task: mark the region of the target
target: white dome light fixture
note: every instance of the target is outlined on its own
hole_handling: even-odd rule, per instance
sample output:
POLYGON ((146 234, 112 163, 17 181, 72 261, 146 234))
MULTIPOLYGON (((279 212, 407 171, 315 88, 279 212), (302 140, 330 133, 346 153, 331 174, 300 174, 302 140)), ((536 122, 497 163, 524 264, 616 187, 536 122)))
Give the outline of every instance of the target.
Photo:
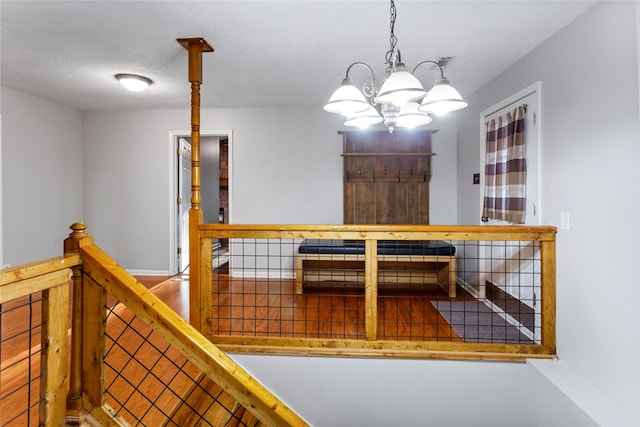
POLYGON ((132 92, 140 92, 144 91, 147 87, 153 83, 151 79, 143 76, 132 74, 117 74, 114 76, 124 88, 132 92))
POLYGON ((381 87, 378 87, 373 69, 364 62, 354 62, 347 69, 345 78, 340 88, 334 92, 324 109, 329 112, 342 114, 347 117, 345 125, 359 127, 384 121, 390 132, 396 127, 407 127, 422 126, 431 122, 430 114, 440 116, 467 106, 458 91, 451 86, 445 75, 440 61, 422 61, 410 72, 401 59, 400 51, 396 48, 397 38, 394 33, 396 14, 395 1, 390 0, 390 47, 386 54, 386 64, 385 79, 381 87), (440 75, 433 85, 432 90, 426 91, 415 75, 416 69, 426 63, 432 64, 434 69, 440 71, 440 75), (365 81, 361 90, 357 89, 349 77, 350 70, 357 65, 366 68, 371 75, 365 81))

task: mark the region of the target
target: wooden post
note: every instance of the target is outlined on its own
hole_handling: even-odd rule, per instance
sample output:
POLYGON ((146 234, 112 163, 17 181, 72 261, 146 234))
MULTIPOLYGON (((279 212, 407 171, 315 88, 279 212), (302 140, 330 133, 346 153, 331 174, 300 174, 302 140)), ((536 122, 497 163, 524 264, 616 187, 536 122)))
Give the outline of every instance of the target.
MULTIPOLYGON (((71 278, 72 292, 71 333, 69 388, 67 399, 66 424, 70 425, 81 425, 84 420, 81 398, 82 394, 82 331, 83 327, 82 314, 82 266, 72 267, 72 274, 71 278)), ((88 225, 78 222, 70 226, 71 232, 68 238, 64 240, 63 247, 65 256, 80 253, 80 246, 81 240, 89 237, 86 231, 88 225)))
POLYGON ((369 341, 375 341, 377 338, 377 310, 378 280, 377 240, 368 238, 365 242, 365 338, 369 341))
MULTIPOLYGON (((200 276, 201 269, 199 227, 202 223, 203 216, 200 204, 201 199, 200 186, 200 88, 202 81, 202 52, 212 52, 213 48, 202 38, 182 38, 177 40, 188 52, 189 56, 188 65, 188 79, 191 84, 191 141, 192 159, 191 182, 192 186, 191 205, 189 216, 189 293, 190 306, 189 311, 189 321, 197 330, 202 330, 202 325, 209 320, 203 318, 200 307, 208 302, 201 301, 201 297, 211 299, 210 293, 202 292, 200 276)), ((212 301, 208 301, 209 306, 212 301)))
POLYGON ((200 309, 202 323, 200 331, 204 336, 209 337, 211 336, 212 328, 211 322, 212 316, 212 276, 213 262, 212 241, 211 237, 202 239, 199 255, 201 261, 200 280, 201 278, 199 310, 200 309))
POLYGON ((43 323, 41 346, 42 351, 41 362, 41 370, 43 374, 40 385, 41 395, 45 400, 40 407, 40 425, 53 427, 65 424, 65 403, 63 399, 67 392, 67 363, 68 339, 67 335, 69 318, 68 314, 69 302, 69 293, 68 270, 67 270, 62 284, 43 291, 42 317, 43 323))
POLYGON ((543 347, 547 348, 550 354, 556 354, 556 331, 555 327, 556 323, 556 243, 554 239, 553 241, 541 241, 541 288, 542 310, 542 337, 541 342, 543 347))
POLYGON ((82 353, 82 405, 89 411, 103 406, 105 400, 104 391, 104 358, 105 344, 106 290, 91 279, 88 275, 84 275, 82 280, 83 292, 82 304, 83 308, 82 353))

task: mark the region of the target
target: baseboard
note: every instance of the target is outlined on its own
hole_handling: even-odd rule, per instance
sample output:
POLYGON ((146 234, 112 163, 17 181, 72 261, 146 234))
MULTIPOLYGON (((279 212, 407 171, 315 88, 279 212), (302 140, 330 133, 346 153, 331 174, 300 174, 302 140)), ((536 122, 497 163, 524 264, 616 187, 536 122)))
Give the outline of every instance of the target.
POLYGON ((230 269, 230 277, 235 278, 240 278, 265 279, 295 279, 295 273, 292 271, 287 271, 277 270, 273 271, 267 270, 254 270, 234 269, 230 269))
POLYGON ((136 276, 171 276, 171 275, 168 270, 127 270, 131 275, 136 276))
POLYGON ((477 288, 468 284, 464 279, 459 276, 456 279, 456 284, 467 292, 475 298, 478 299, 480 298, 479 292, 477 288))
POLYGON ((534 308, 530 307, 489 281, 486 281, 486 298, 514 319, 520 324, 531 331, 533 331, 535 327, 535 313, 534 308))
POLYGON ((458 286, 462 288, 476 299, 488 306, 491 310, 499 315, 512 325, 516 327, 522 334, 533 341, 535 340, 534 333, 524 325, 488 298, 482 298, 479 291, 476 287, 469 285, 465 280, 458 276, 456 282, 458 286))

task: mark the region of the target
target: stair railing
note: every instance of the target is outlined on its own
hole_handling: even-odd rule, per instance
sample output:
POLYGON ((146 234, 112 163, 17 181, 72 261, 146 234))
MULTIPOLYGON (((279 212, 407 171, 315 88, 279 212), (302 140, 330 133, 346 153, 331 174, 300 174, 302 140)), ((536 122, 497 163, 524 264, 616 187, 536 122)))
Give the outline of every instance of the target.
POLYGON ((80 263, 80 258, 76 255, 49 259, 30 264, 4 269, 0 273, 0 351, 0 423, 4 425, 9 423, 27 425, 58 426, 65 423, 65 398, 67 391, 68 327, 70 302, 69 283, 72 268, 80 263), (39 390, 31 399, 23 398, 23 394, 34 393, 30 390, 39 390))
MULTIPOLYGON (((99 425, 160 424, 173 423, 179 425, 244 425, 303 426, 308 424, 285 404, 100 249, 87 234, 85 224, 76 223, 64 244, 65 256, 0 271, 0 321, 3 331, 10 329, 11 316, 2 310, 11 302, 42 293, 42 299, 31 297, 27 313, 38 312, 41 300, 41 313, 37 326, 29 319, 29 327, 41 331, 41 338, 35 347, 32 339, 26 341, 27 348, 17 350, 28 355, 26 362, 33 374, 9 397, 6 387, 0 387, 0 407, 3 424, 13 412, 13 420, 23 425, 81 425, 85 422, 99 425), (22 408, 9 407, 22 390, 28 394, 39 383, 39 397, 22 408)), ((6 358, 13 342, 0 335, 2 345, 0 385, 13 383, 22 365, 6 358)))

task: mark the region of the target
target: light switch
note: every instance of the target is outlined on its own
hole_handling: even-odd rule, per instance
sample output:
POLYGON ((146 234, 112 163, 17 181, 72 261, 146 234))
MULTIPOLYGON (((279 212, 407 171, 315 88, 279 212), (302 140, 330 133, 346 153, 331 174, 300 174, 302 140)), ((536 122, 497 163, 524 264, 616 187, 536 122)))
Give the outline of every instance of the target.
POLYGON ((561 212, 560 224, 560 228, 563 230, 570 230, 570 214, 567 212, 561 212))

